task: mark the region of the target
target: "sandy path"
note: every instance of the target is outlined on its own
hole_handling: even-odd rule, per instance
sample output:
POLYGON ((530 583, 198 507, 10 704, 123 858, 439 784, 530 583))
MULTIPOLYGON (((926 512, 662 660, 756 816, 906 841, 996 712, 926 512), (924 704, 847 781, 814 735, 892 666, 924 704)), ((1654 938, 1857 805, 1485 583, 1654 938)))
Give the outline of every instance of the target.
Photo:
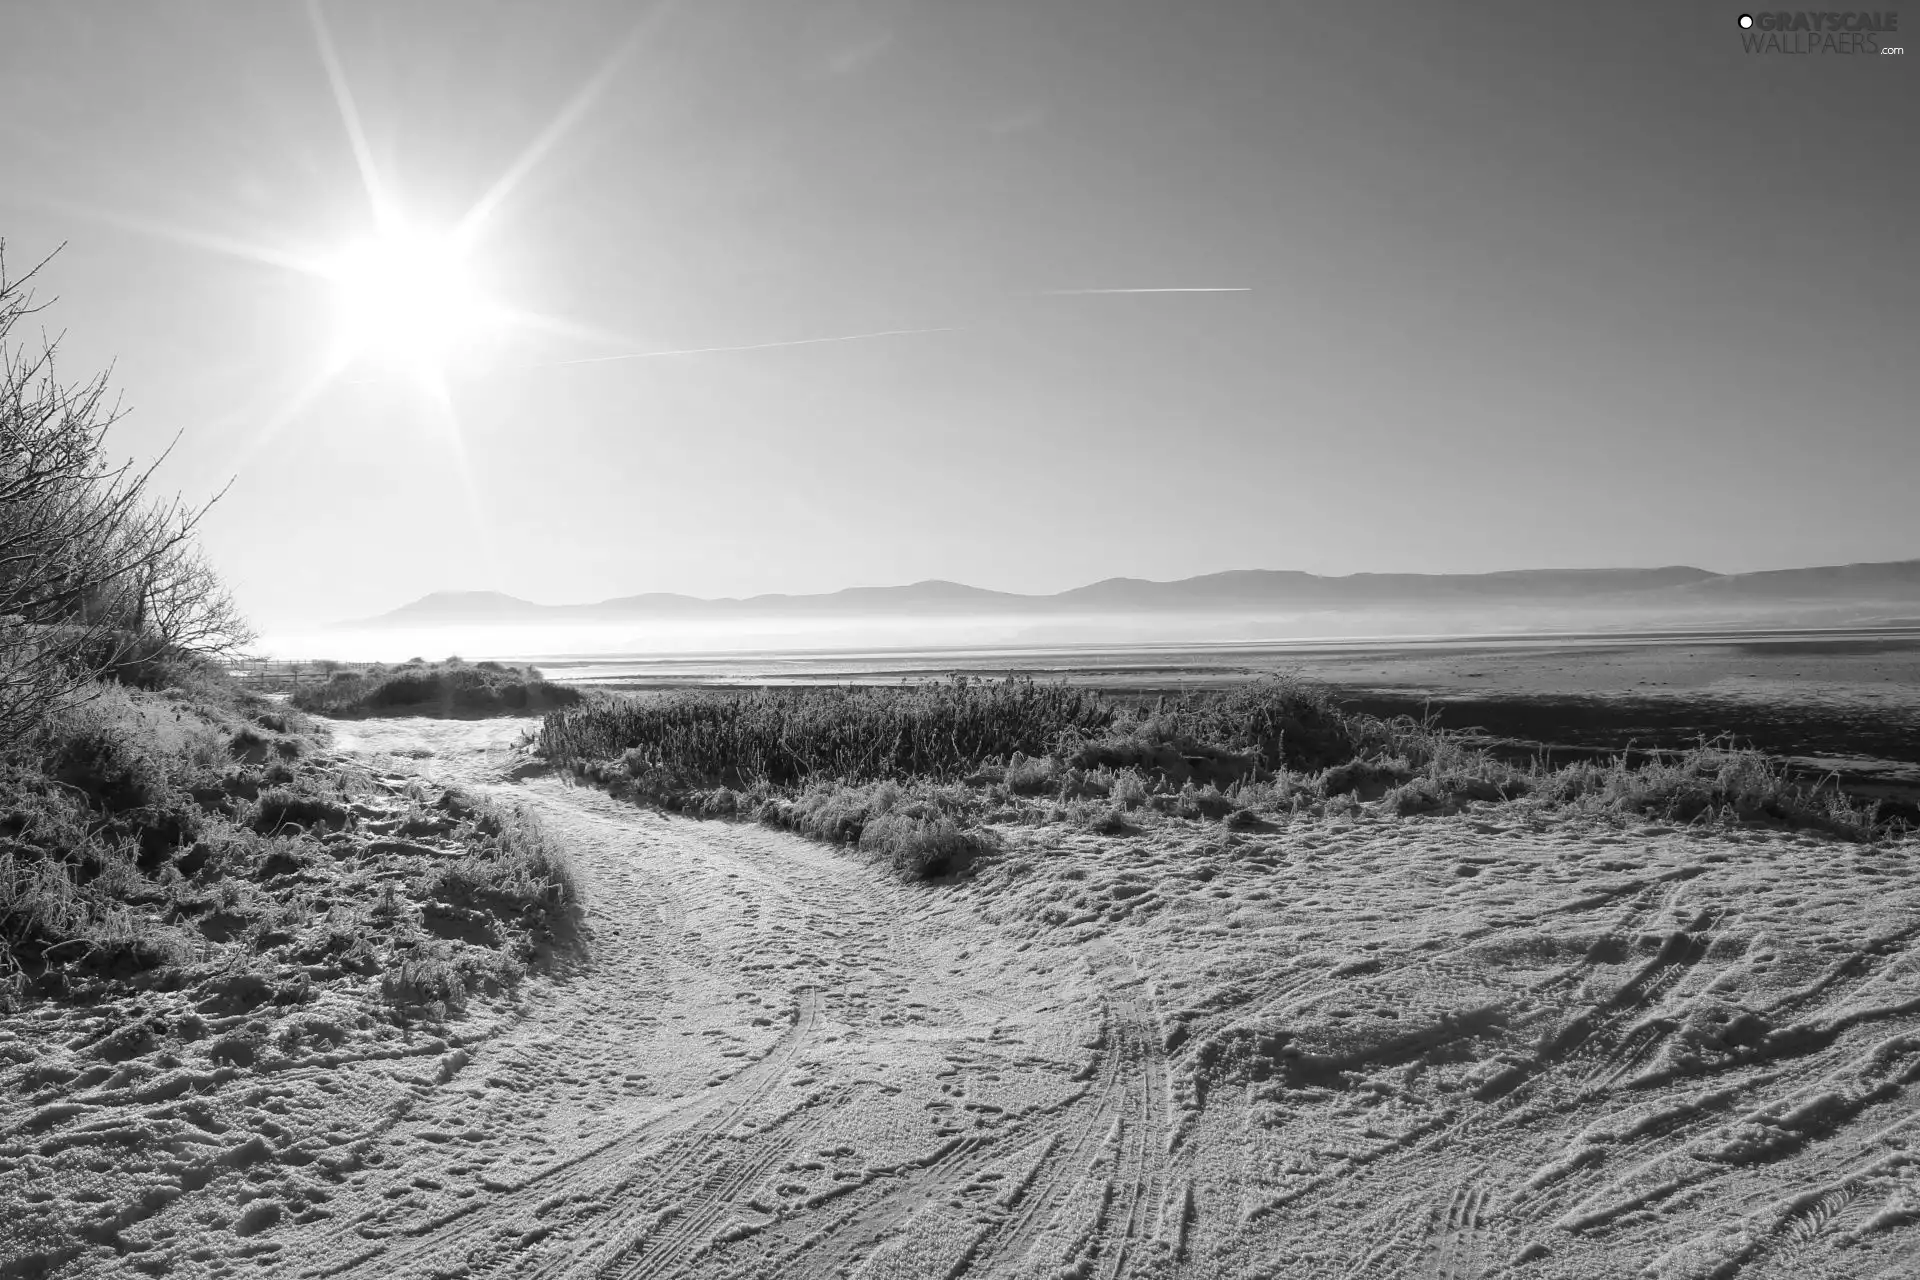
POLYGON ((341 744, 362 752, 434 750, 415 765, 441 780, 484 785, 533 808, 571 851, 591 904, 584 960, 533 991, 522 1015, 489 1038, 394 1131, 389 1164, 295 1249, 307 1275, 602 1275, 634 1278, 683 1274, 939 1274, 964 1263, 994 1275, 1097 1251, 1111 1275, 1155 1240, 1163 1214, 1168 1093, 1160 1030, 1140 977, 1116 948, 1011 950, 983 920, 948 909, 938 889, 896 886, 857 859, 777 832, 667 818, 549 778, 494 784, 512 726, 396 722, 342 727, 341 744))
POLYGON ((1313 822, 1253 833, 1185 823, 1112 839, 1056 826, 1010 832, 1010 850, 961 884, 901 887, 853 855, 755 827, 666 818, 545 777, 503 781, 517 724, 396 722, 342 728, 342 743, 360 751, 428 751, 413 767, 533 806, 572 851, 592 904, 581 959, 529 983, 517 1008, 491 1011, 429 1075, 401 1064, 377 1161, 344 1172, 320 1220, 280 1225, 274 1273, 320 1276, 1269 1277, 1895 1277, 1920 1271, 1920 849, 1863 850, 1804 835, 1535 826, 1511 817, 1313 822))

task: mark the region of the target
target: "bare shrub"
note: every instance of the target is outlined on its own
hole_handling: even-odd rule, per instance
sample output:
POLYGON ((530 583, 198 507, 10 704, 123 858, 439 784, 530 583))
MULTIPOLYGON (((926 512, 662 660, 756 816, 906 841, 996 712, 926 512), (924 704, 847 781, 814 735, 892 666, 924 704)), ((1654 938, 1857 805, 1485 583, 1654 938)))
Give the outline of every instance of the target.
POLYGON ((1645 764, 1630 764, 1625 752, 1608 762, 1582 761, 1555 771, 1539 770, 1530 790, 1539 806, 1653 817, 1669 821, 1729 823, 1755 822, 1812 827, 1853 839, 1871 839, 1878 829, 1871 804, 1848 799, 1836 786, 1810 786, 1793 777, 1785 763, 1723 740, 1704 740, 1682 752, 1661 752, 1645 764))
POLYGON ((865 825, 859 838, 860 849, 880 855, 897 875, 909 881, 927 879, 964 870, 978 853, 995 848, 994 842, 981 831, 964 829, 945 813, 903 810, 881 814, 865 825))
POLYGON ((1151 789, 1146 780, 1136 770, 1129 768, 1116 771, 1109 793, 1116 805, 1125 810, 1134 809, 1145 803, 1151 789))
POLYGON ((1061 772, 1061 762, 1051 755, 1031 759, 1022 753, 1016 752, 1006 768, 1002 781, 1014 795, 1037 795, 1051 792, 1061 772))
POLYGON ((528 810, 504 807, 481 796, 455 791, 458 805, 467 813, 477 838, 470 840, 466 856, 442 867, 427 884, 429 894, 460 894, 485 899, 513 909, 558 914, 582 901, 577 879, 564 852, 528 810))
POLYGON ((197 508, 151 494, 151 478, 164 455, 144 468, 107 461, 104 435, 122 411, 109 397, 108 374, 69 384, 56 372, 57 339, 26 343, 22 328, 37 311, 29 285, 40 267, 10 278, 0 243, 0 745, 15 744, 54 711, 83 697, 97 678, 158 663, 172 656, 226 653, 252 637, 191 541, 211 502, 197 508))
POLYGON ((261 834, 273 834, 295 823, 304 830, 319 826, 335 827, 345 824, 348 810, 335 799, 306 788, 278 786, 262 793, 243 817, 245 824, 261 834))

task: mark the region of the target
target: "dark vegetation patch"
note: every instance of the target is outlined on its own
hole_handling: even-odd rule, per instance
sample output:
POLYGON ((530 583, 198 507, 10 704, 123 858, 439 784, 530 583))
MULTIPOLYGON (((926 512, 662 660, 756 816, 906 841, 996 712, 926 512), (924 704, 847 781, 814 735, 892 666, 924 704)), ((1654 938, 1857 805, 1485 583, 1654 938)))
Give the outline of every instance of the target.
POLYGON ((1534 811, 1812 828, 1850 839, 1869 840, 1890 830, 1869 807, 1801 777, 1759 752, 1703 739, 1687 749, 1565 765, 1507 759, 1425 717, 1373 715, 1342 708, 1332 690, 1300 680, 1279 679, 1148 703, 1019 678, 996 682, 960 679, 920 686, 697 691, 621 696, 599 694, 544 718, 538 748, 549 761, 638 802, 701 816, 760 820, 828 840, 882 851, 902 874, 916 878, 956 870, 993 841, 988 824, 1065 819, 1107 834, 1125 834, 1149 819, 1216 820, 1247 828, 1292 815, 1354 812, 1364 806, 1398 815, 1446 814, 1478 805, 1523 805, 1534 811))
MULTIPOLYGON (((1461 732, 1465 739, 1500 759, 1524 766, 1539 758, 1558 764, 1646 765, 1686 753, 1704 742, 1739 742, 1786 764, 1791 774, 1809 789, 1830 778, 1847 794, 1870 805, 1874 820, 1920 827, 1920 784, 1913 780, 1920 761, 1920 720, 1898 706, 1868 707, 1838 699, 1788 698, 1767 704, 1703 693, 1669 694, 1654 697, 1514 695, 1483 697, 1430 707, 1437 724, 1461 732)), ((1342 693, 1343 708, 1383 718, 1427 712, 1430 705, 1421 697, 1342 693)))
POLYGON ((430 664, 416 659, 399 665, 374 664, 354 667, 326 663, 325 681, 310 681, 292 692, 291 701, 298 709, 339 718, 388 715, 433 715, 452 718, 536 714, 579 703, 582 695, 571 687, 546 681, 535 667, 516 667, 491 661, 469 663, 456 657, 430 664))
POLYGON ((1389 719, 1399 715, 1421 716, 1430 705, 1439 725, 1481 735, 1490 750, 1522 763, 1545 750, 1559 760, 1611 758, 1624 752, 1638 759, 1646 752, 1684 750, 1702 740, 1729 737, 1778 756, 1870 757, 1896 764, 1920 765, 1920 724, 1895 707, 1873 708, 1815 697, 1789 698, 1767 703, 1691 692, 1654 696, 1509 694, 1473 697, 1442 705, 1424 697, 1371 692, 1339 694, 1346 710, 1389 719))
POLYGON ((329 755, 300 713, 231 690, 224 701, 175 697, 106 684, 88 701, 61 714, 0 766, 0 1003, 46 998, 98 1002, 124 990, 202 988, 215 1006, 302 1002, 317 979, 378 976, 389 1001, 443 1017, 477 988, 508 986, 549 942, 576 898, 564 861, 526 817, 457 791, 433 792, 405 779, 377 776, 329 755))

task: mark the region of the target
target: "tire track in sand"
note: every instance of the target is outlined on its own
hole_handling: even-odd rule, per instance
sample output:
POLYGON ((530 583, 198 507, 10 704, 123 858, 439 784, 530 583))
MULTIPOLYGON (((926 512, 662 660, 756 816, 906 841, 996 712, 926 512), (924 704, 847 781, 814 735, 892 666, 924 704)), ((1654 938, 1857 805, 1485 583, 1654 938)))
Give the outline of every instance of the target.
MULTIPOLYGON (((556 1194, 562 1174, 568 1187, 629 1185, 641 1171, 633 1169, 664 1146, 675 1148, 649 1180, 656 1184, 675 1176, 728 1130, 785 1074, 819 1026, 823 1004, 818 991, 805 992, 794 1022, 765 1056, 704 1095, 681 1102, 586 1151, 538 1171, 507 1192, 469 1204, 406 1233, 410 1238, 402 1245, 386 1244, 366 1251, 346 1265, 309 1272, 314 1276, 390 1276, 462 1253, 476 1232, 467 1219, 478 1211, 495 1219, 537 1217, 539 1208, 556 1194)), ((537 1264, 529 1275, 543 1278, 577 1274, 578 1258, 563 1250, 537 1264)), ((604 1221, 598 1231, 621 1231, 646 1212, 643 1202, 631 1201, 623 1211, 604 1221)))
MULTIPOLYGON (((1166 1202, 1167 1070, 1158 1020, 1135 975, 1128 971, 1104 980, 1097 1065, 1087 1088, 1061 1106, 1029 1115, 1016 1129, 953 1139, 914 1166, 885 1176, 881 1194, 829 1222, 808 1226, 806 1240, 771 1259, 771 1275, 846 1275, 908 1228, 916 1213, 953 1208, 981 1191, 980 1174, 1037 1150, 991 1204, 973 1203, 980 1235, 946 1274, 996 1276, 1015 1270, 1054 1229, 1074 1225, 1056 1220, 1074 1215, 1076 1198, 1092 1180, 1105 1185, 1089 1236, 1077 1240, 1073 1250, 1092 1264, 1086 1274, 1111 1279, 1128 1274, 1139 1245, 1158 1236, 1166 1202)), ((1172 1211, 1185 1218, 1190 1206, 1184 1194, 1172 1211)), ((1126 962, 1107 956, 1109 973, 1126 962)))
MULTIPOLYGON (((755 1143, 753 1149, 710 1173, 695 1190, 656 1218, 652 1228, 618 1249, 613 1258, 592 1273, 613 1280, 641 1280, 673 1273, 696 1260, 714 1241, 713 1229, 727 1212, 735 1208, 741 1196, 755 1188, 781 1158, 788 1155, 832 1113, 852 1098, 853 1088, 842 1085, 808 1107, 807 1119, 795 1126, 778 1125, 758 1136, 775 1136, 775 1140, 755 1143)), ((716 1126, 690 1143, 687 1150, 652 1179, 654 1187, 672 1187, 674 1178, 693 1159, 724 1139, 726 1129, 716 1126)))
MULTIPOLYGON (((612 1187, 609 1194, 620 1197, 618 1209, 596 1220, 594 1235, 599 1239, 581 1254, 557 1248, 528 1274, 536 1280, 552 1280, 584 1272, 603 1274, 618 1258, 653 1233, 651 1229, 635 1234, 634 1227, 654 1206, 646 1191, 684 1186, 690 1166, 717 1148, 755 1105, 783 1078, 821 1025, 824 1003, 820 992, 812 990, 803 993, 794 1026, 760 1062, 731 1078, 719 1106, 681 1131, 666 1136, 656 1151, 646 1152, 647 1166, 612 1187)), ((726 1206, 725 1194, 736 1185, 725 1167, 702 1182, 683 1204, 664 1210, 664 1221, 673 1224, 663 1238, 671 1246, 684 1251, 698 1227, 726 1206)), ((765 1143, 753 1160, 736 1162, 748 1166, 762 1159, 769 1165, 786 1147, 780 1143, 765 1143)))
MULTIPOLYGON (((889 925, 900 918, 858 865, 776 833, 725 826, 700 826, 638 811, 600 813, 613 803, 588 792, 580 796, 597 824, 623 831, 638 825, 647 838, 650 858, 671 856, 674 864, 716 890, 706 901, 726 900, 755 920, 762 905, 778 907, 782 919, 756 923, 765 948, 752 957, 756 972, 795 956, 813 964, 812 981, 826 983, 805 994, 807 1019, 863 1023, 864 990, 881 977, 906 987, 937 979, 925 957, 915 953, 889 925)), ((590 1246, 551 1252, 528 1274, 542 1280, 574 1275, 596 1275, 631 1280, 688 1272, 716 1245, 738 1237, 724 1221, 781 1161, 852 1098, 852 1084, 832 1084, 806 1104, 802 1120, 784 1115, 744 1140, 734 1132, 754 1103, 764 1097, 804 1052, 810 1033, 783 1045, 784 1065, 761 1076, 750 1095, 740 1094, 725 1111, 664 1137, 640 1158, 647 1167, 621 1179, 603 1198, 617 1206, 593 1216, 590 1246)), ((736 1224, 741 1236, 757 1234, 756 1226, 736 1224)), ((726 967, 748 972, 749 965, 736 958, 726 967)), ((683 923, 674 936, 692 940, 683 923)))
POLYGON ((1435 1206, 1419 1274, 1421 1280, 1481 1280, 1486 1268, 1488 1247, 1489 1197, 1487 1190, 1478 1181, 1458 1187, 1445 1207, 1435 1206))
POLYGON ((1167 1070, 1160 1026, 1150 1001, 1139 991, 1140 980, 1123 958, 1111 955, 1105 969, 1128 968, 1124 980, 1105 983, 1104 1041, 1095 1086, 1066 1117, 1067 1128, 1007 1219, 974 1251, 969 1269, 990 1275, 1013 1268, 1026 1258, 1091 1177, 1102 1177, 1109 1187, 1086 1251, 1094 1256, 1100 1275, 1113 1278, 1124 1274, 1134 1245, 1156 1233, 1164 1187, 1167 1140, 1167 1070), (1113 1170, 1103 1176, 1098 1169, 1112 1142, 1113 1170))

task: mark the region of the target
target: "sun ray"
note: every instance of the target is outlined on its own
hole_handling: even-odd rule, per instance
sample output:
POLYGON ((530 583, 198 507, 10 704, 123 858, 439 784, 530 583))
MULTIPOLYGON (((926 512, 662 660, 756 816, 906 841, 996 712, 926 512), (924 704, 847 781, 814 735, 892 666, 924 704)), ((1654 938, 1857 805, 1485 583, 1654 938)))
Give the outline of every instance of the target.
POLYGON ((495 314, 505 324, 554 336, 616 347, 627 348, 644 345, 631 337, 569 318, 502 306, 496 308, 495 314))
POLYGON ((337 357, 331 359, 319 370, 299 386, 262 424, 240 448, 232 463, 236 472, 244 471, 272 442, 282 430, 308 409, 340 375, 342 365, 337 357))
POLYGON ((43 197, 39 203, 50 210, 103 225, 305 275, 321 275, 325 268, 320 258, 288 251, 222 234, 43 197))
POLYGON ((637 24, 588 80, 574 93, 557 114, 462 217, 453 234, 454 242, 464 249, 477 239, 485 221, 593 106, 652 27, 674 6, 663 2, 637 24))
POLYGON ((419 383, 433 407, 432 415, 451 461, 469 525, 470 545, 478 548, 490 579, 497 561, 495 540, 472 473, 471 462, 450 389, 439 371, 431 371, 419 383))
POLYGON ((307 11, 334 98, 358 168, 377 225, 383 229, 393 225, 394 214, 379 176, 347 79, 318 0, 308 0, 307 11))
POLYGON ((911 328, 745 344, 655 350, 551 362, 534 367, 554 367, 678 356, 750 351, 901 336, 955 332, 961 331, 957 325, 929 328, 911 328))

